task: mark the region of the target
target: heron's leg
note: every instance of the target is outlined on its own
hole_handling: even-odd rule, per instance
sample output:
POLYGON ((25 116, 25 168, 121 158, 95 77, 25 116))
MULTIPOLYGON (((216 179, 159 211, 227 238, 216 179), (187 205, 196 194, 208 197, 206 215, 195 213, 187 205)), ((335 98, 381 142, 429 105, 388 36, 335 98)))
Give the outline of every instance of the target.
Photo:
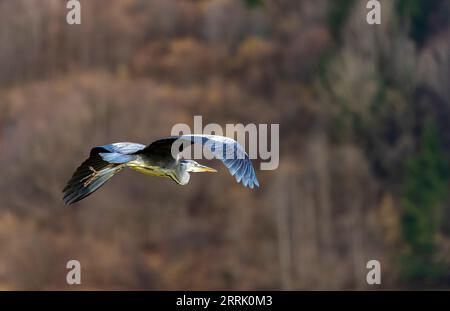
POLYGON ((99 171, 95 170, 92 166, 89 166, 89 168, 92 172, 91 174, 87 176, 80 180, 82 181, 86 180, 83 185, 84 185, 84 187, 90 186, 88 185, 91 184, 95 178, 99 175, 99 171))

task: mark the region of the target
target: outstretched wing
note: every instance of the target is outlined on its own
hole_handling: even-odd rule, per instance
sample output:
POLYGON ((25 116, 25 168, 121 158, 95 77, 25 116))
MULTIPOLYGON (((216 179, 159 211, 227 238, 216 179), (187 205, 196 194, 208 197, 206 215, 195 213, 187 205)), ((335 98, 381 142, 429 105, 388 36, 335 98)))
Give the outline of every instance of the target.
POLYGON ((142 144, 129 142, 117 142, 119 143, 114 143, 97 147, 95 148, 102 148, 110 152, 115 152, 123 154, 132 154, 136 152, 145 148, 146 146, 142 144))
POLYGON ((244 149, 239 143, 232 139, 227 137, 214 135, 206 135, 195 134, 189 135, 175 136, 157 140, 138 153, 146 153, 148 154, 166 156, 172 152, 173 143, 180 141, 180 147, 177 151, 181 152, 183 146, 182 142, 195 143, 204 145, 211 151, 214 157, 222 161, 229 171, 236 179, 238 183, 242 182, 245 187, 249 187, 253 189, 255 186, 259 187, 259 183, 251 161, 244 149))
POLYGON ((131 154, 146 147, 144 145, 133 143, 117 143, 96 147, 91 150, 89 158, 84 161, 75 171, 63 190, 64 196, 63 200, 67 204, 72 204, 90 195, 98 189, 122 169, 121 164, 127 162, 132 159, 130 153, 131 154))
POLYGON ((98 152, 103 159, 109 163, 120 164, 125 163, 130 161, 134 158, 133 154, 145 148, 146 146, 142 144, 126 142, 118 142, 120 143, 115 143, 93 148, 91 152, 98 152), (105 150, 103 152, 100 150, 105 150))

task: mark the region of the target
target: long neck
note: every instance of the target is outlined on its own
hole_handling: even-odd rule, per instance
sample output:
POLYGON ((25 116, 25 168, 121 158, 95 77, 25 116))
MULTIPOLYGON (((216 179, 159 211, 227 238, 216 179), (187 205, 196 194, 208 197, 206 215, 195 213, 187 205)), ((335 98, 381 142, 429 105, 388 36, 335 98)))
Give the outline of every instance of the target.
POLYGON ((190 175, 188 171, 187 173, 187 166, 185 165, 180 165, 179 167, 178 165, 178 169, 176 172, 176 182, 181 185, 187 185, 190 179, 190 175))

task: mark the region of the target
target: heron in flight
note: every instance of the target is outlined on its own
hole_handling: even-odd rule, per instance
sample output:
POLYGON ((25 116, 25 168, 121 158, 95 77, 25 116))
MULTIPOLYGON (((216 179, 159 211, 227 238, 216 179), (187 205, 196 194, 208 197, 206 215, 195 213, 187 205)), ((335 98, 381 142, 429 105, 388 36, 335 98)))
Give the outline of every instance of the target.
POLYGON ((195 135, 174 136, 157 140, 147 146, 137 143, 123 142, 95 147, 90 151, 90 156, 77 169, 63 190, 64 196, 63 200, 65 204, 71 204, 77 202, 93 193, 112 177, 124 168, 128 167, 141 173, 153 176, 168 177, 178 184, 185 185, 189 182, 190 173, 203 172, 217 172, 212 168, 201 165, 194 160, 181 159, 181 153, 184 146, 192 144, 201 144, 211 151, 213 156, 221 160, 238 182, 249 188, 259 187, 259 183, 249 157, 241 145, 231 138, 214 135, 195 135), (173 148, 174 142, 181 142, 180 147, 173 148))

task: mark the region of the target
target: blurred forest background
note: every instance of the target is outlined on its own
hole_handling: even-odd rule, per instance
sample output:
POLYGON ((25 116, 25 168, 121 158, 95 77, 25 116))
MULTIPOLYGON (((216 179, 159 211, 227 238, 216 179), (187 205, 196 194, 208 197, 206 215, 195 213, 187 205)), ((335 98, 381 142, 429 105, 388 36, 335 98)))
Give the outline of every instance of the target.
POLYGON ((213 0, 209 1, 141 0, 82 0, 81 26, 66 24, 66 0, 0 0, 0 289, 211 289, 374 289, 366 284, 366 262, 374 258, 381 261, 383 289, 450 289, 450 0, 381 0, 382 24, 374 27, 366 23, 366 0, 213 0), (86 158, 91 147, 117 141, 149 142, 168 135, 175 122, 193 123, 193 115, 202 115, 204 123, 280 123, 280 165, 277 171, 257 171, 262 188, 252 191, 238 185, 219 162, 217 175, 198 174, 184 188, 166 180, 124 171, 90 198, 70 207, 62 205, 62 188, 76 167, 86 158), (77 258, 82 264, 82 286, 66 285, 66 261, 77 258))

